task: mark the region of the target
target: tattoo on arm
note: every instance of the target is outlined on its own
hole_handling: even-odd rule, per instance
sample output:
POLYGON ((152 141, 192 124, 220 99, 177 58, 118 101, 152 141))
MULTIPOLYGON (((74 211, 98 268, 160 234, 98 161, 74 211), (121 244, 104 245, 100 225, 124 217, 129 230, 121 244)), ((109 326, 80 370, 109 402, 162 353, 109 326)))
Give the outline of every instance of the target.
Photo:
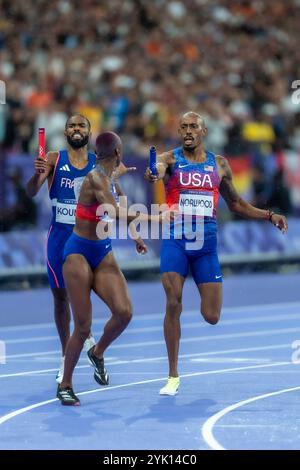
POLYGON ((160 164, 166 169, 171 165, 174 159, 173 154, 173 152, 165 152, 157 156, 157 163, 160 164))
POLYGON ((174 161, 173 151, 168 151, 158 155, 157 160, 157 168, 159 176, 159 179, 163 179, 164 177, 170 173, 170 169, 174 161))
POLYGON ((226 202, 229 207, 230 207, 235 203, 239 203, 241 198, 234 187, 232 179, 232 172, 230 167, 226 159, 222 158, 219 163, 222 169, 223 175, 220 185, 219 189, 220 193, 226 202))
POLYGON ((230 167, 226 159, 222 157, 218 157, 218 162, 219 168, 221 171, 220 178, 221 176, 221 182, 219 188, 220 193, 226 202, 230 210, 235 213, 242 217, 250 219, 254 219, 259 220, 268 218, 269 212, 263 209, 256 208, 240 197, 235 188, 233 184, 232 177, 232 172, 230 167))

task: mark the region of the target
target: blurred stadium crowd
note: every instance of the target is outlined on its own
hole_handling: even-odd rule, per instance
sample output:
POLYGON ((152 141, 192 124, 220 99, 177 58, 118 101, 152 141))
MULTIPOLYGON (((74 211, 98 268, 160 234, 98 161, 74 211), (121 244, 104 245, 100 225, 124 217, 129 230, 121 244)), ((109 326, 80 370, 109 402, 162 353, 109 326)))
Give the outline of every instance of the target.
MULTIPOLYGON (((292 82, 300 78, 299 20, 300 0, 216 0, 111 0, 107 1, 91 0, 0 0, 0 79, 6 83, 6 105, 0 105, 1 182, 2 220, 8 204, 5 189, 8 161, 16 155, 24 155, 24 165, 32 166, 32 156, 36 151, 37 128, 46 127, 48 149, 54 150, 65 146, 63 130, 67 116, 77 110, 91 119, 94 138, 101 129, 117 130, 125 141, 125 153, 145 159, 150 145, 155 145, 161 151, 176 145, 178 118, 186 110, 195 110, 205 116, 209 132, 206 142, 207 148, 228 157, 234 171, 236 186, 242 195, 259 207, 270 206, 287 214, 300 212, 300 104, 292 100, 292 82)), ((22 181, 19 168, 12 175, 10 167, 10 179, 23 202, 25 197, 16 181, 22 181)))

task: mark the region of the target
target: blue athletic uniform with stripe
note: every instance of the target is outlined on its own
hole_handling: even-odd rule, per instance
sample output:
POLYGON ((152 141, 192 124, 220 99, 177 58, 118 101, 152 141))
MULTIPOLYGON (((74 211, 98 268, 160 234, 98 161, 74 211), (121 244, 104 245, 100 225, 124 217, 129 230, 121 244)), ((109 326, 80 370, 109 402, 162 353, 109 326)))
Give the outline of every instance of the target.
POLYGON ((216 158, 214 153, 206 151, 206 161, 199 163, 192 163, 184 157, 182 146, 173 151, 175 162, 170 169, 169 177, 165 185, 166 201, 169 207, 175 207, 180 213, 171 224, 169 229, 163 233, 163 239, 161 247, 161 273, 175 272, 184 277, 187 277, 190 268, 196 284, 214 282, 222 282, 222 276, 217 253, 217 231, 216 212, 220 179, 218 174, 216 158))
POLYGON ((96 161, 96 156, 92 153, 88 153, 88 164, 82 169, 76 169, 70 162, 67 150, 60 150, 57 158, 49 191, 49 196, 52 202, 52 218, 48 233, 47 242, 47 263, 48 277, 51 288, 61 288, 65 287, 62 271, 63 261, 63 253, 66 242, 72 233, 75 222, 75 215, 76 207, 81 185, 86 175, 94 168, 96 161))

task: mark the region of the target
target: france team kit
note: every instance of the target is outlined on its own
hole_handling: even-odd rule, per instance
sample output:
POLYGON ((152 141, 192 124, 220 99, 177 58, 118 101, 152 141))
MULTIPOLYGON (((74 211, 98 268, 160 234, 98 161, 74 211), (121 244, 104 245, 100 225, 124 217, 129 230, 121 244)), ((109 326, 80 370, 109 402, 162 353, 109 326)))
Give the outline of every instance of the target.
POLYGON ((47 237, 47 263, 48 277, 51 288, 61 288, 65 287, 62 272, 64 247, 72 232, 75 222, 75 214, 77 201, 82 183, 85 177, 95 166, 96 158, 94 154, 88 152, 88 164, 82 169, 77 169, 70 163, 67 150, 60 150, 57 158, 49 191, 49 196, 52 202, 52 218, 47 237))
POLYGON ((217 253, 217 231, 216 212, 220 180, 217 169, 215 154, 206 150, 206 161, 194 163, 187 160, 183 153, 182 147, 174 149, 175 164, 171 166, 169 179, 165 185, 166 201, 169 207, 175 206, 180 213, 170 225, 168 233, 164 232, 161 250, 161 272, 177 272, 183 277, 187 277, 190 268, 196 284, 215 282, 222 282, 222 276, 217 253))

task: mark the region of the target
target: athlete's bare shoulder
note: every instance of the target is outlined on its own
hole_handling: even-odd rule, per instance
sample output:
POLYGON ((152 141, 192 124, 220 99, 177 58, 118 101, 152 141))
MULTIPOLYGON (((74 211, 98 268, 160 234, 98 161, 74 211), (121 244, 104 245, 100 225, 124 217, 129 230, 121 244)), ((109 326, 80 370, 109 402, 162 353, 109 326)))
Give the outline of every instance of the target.
POLYGON ((88 173, 85 179, 87 184, 91 186, 91 187, 98 186, 100 183, 101 185, 101 180, 99 172, 94 168, 88 173))
POLYGON ((87 176, 87 178, 88 182, 93 189, 97 189, 97 190, 105 188, 105 189, 109 186, 109 182, 108 178, 95 168, 89 172, 87 176))

